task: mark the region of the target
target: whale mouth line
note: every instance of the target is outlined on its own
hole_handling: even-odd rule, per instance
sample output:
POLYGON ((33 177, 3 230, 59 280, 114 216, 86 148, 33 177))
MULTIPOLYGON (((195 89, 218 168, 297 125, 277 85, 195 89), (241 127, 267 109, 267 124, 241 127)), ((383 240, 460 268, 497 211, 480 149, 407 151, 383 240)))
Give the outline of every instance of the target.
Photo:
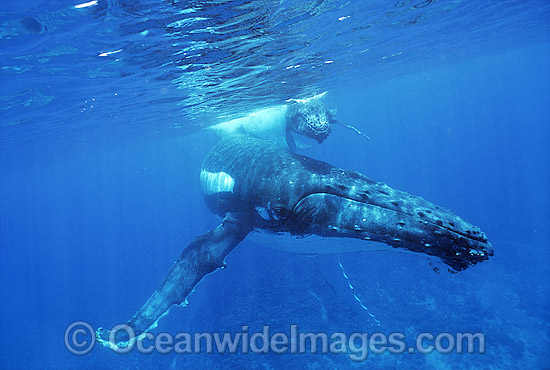
POLYGON ((415 215, 391 208, 385 206, 380 204, 373 203, 363 200, 355 198, 345 196, 340 194, 336 194, 328 192, 314 192, 308 194, 304 196, 298 201, 294 207, 294 209, 303 201, 310 196, 319 195, 323 196, 328 195, 359 203, 360 203, 374 207, 377 207, 406 217, 410 217, 415 220, 420 221, 427 225, 429 225, 443 231, 449 232, 460 237, 462 237, 472 241, 489 245, 487 239, 483 236, 477 236, 455 230, 451 228, 443 226, 429 220, 423 219, 415 215))

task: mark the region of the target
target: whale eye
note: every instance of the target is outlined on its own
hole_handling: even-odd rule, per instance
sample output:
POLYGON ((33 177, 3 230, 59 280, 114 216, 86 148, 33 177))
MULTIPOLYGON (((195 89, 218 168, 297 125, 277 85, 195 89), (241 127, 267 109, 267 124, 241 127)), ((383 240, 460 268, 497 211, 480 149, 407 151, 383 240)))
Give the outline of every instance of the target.
POLYGON ((287 219, 290 217, 290 213, 291 213, 288 209, 278 206, 280 207, 276 207, 273 209, 274 217, 277 217, 277 219, 287 219))

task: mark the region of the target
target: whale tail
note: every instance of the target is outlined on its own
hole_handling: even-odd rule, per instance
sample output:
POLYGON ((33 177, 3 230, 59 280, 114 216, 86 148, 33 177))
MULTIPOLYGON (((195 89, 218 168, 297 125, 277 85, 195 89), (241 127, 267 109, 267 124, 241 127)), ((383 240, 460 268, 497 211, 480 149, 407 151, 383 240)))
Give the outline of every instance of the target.
MULTIPOLYGON (((145 303, 126 324, 130 327, 136 336, 156 327, 159 318, 166 314, 173 305, 185 303, 188 295, 193 292, 195 286, 203 277, 219 268, 224 268, 224 259, 246 236, 251 229, 244 215, 229 213, 218 226, 206 233, 195 238, 187 245, 179 258, 173 265, 163 281, 158 288, 145 303)), ((110 333, 106 331, 99 331, 97 339, 107 347, 117 348, 119 337, 115 338, 115 343, 110 342, 108 337, 110 333)), ((123 331, 121 334, 127 336, 123 331)))

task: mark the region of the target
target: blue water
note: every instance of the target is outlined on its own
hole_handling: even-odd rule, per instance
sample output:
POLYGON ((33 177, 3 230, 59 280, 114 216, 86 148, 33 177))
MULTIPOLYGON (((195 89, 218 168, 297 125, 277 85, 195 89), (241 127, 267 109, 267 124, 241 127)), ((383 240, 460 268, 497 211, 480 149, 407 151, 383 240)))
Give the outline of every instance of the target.
POLYGON ((550 367, 550 61, 550 4, 546 1, 407 1, 229 2, 99 0, 98 4, 75 10, 73 1, 20 1, 0 4, 0 308, 0 369, 172 369, 195 368, 254 369, 310 368, 441 369, 542 369, 550 367), (483 332, 487 342, 486 354, 372 354, 362 363, 341 354, 140 354, 118 355, 98 346, 86 356, 75 356, 66 349, 62 338, 69 323, 83 319, 96 328, 125 322, 145 302, 189 241, 218 224, 199 194, 200 163, 215 140, 200 129, 234 116, 327 90, 326 105, 337 110, 337 118, 368 133, 370 141, 338 126, 327 141, 303 154, 365 173, 372 178, 454 210, 458 215, 482 228, 495 248, 494 258, 457 274, 450 274, 436 259, 409 253, 366 251, 340 255, 340 260, 369 314, 357 303, 341 272, 337 256, 306 256, 267 248, 245 240, 227 257, 227 268, 203 279, 185 308, 175 307, 154 332, 237 332, 246 324, 252 333, 269 324, 272 331, 288 332, 291 323, 311 332, 404 332, 409 339, 422 332, 483 332))

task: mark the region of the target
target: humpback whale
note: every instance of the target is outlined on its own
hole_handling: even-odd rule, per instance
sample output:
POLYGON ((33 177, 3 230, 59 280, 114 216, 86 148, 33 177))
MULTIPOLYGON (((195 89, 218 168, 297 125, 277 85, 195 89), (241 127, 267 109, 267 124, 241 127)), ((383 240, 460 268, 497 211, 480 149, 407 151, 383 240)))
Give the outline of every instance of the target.
POLYGON ((295 152, 299 149, 306 149, 310 146, 299 140, 305 138, 313 139, 320 144, 332 133, 332 125, 338 124, 368 139, 370 138, 353 126, 344 123, 334 118, 334 113, 323 104, 322 99, 327 93, 323 93, 304 99, 288 99, 285 104, 255 111, 245 116, 206 127, 205 130, 212 131, 223 139, 239 136, 248 136, 264 140, 295 152), (299 135, 297 141, 294 137, 293 133, 299 135))
MULTIPOLYGON (((285 104, 255 111, 245 116, 216 124, 205 129, 213 131, 223 139, 236 136, 250 136, 270 142, 295 152, 297 144, 292 133, 316 140, 320 144, 331 134, 331 124, 338 123, 333 117, 331 112, 321 101, 326 92, 304 99, 288 99, 285 104)), ((308 147, 299 142, 300 147, 308 147)))
MULTIPOLYGON (((314 236, 326 239, 338 238, 361 241, 367 251, 370 241, 382 242, 392 247, 437 257, 455 271, 460 271, 488 259, 494 252, 484 233, 478 228, 458 217, 451 211, 413 195, 392 188, 384 183, 374 181, 356 171, 341 169, 320 161, 285 150, 279 146, 251 137, 240 136, 217 144, 207 155, 202 166, 200 176, 201 189, 208 208, 223 220, 213 229, 195 238, 187 245, 158 288, 127 323, 138 335, 156 326, 157 320, 174 305, 184 303, 198 282, 208 274, 224 266, 224 258, 250 233, 266 233, 276 237, 285 233, 297 239, 305 239, 314 236)), ((310 252, 316 253, 317 243, 309 243, 310 252)))

